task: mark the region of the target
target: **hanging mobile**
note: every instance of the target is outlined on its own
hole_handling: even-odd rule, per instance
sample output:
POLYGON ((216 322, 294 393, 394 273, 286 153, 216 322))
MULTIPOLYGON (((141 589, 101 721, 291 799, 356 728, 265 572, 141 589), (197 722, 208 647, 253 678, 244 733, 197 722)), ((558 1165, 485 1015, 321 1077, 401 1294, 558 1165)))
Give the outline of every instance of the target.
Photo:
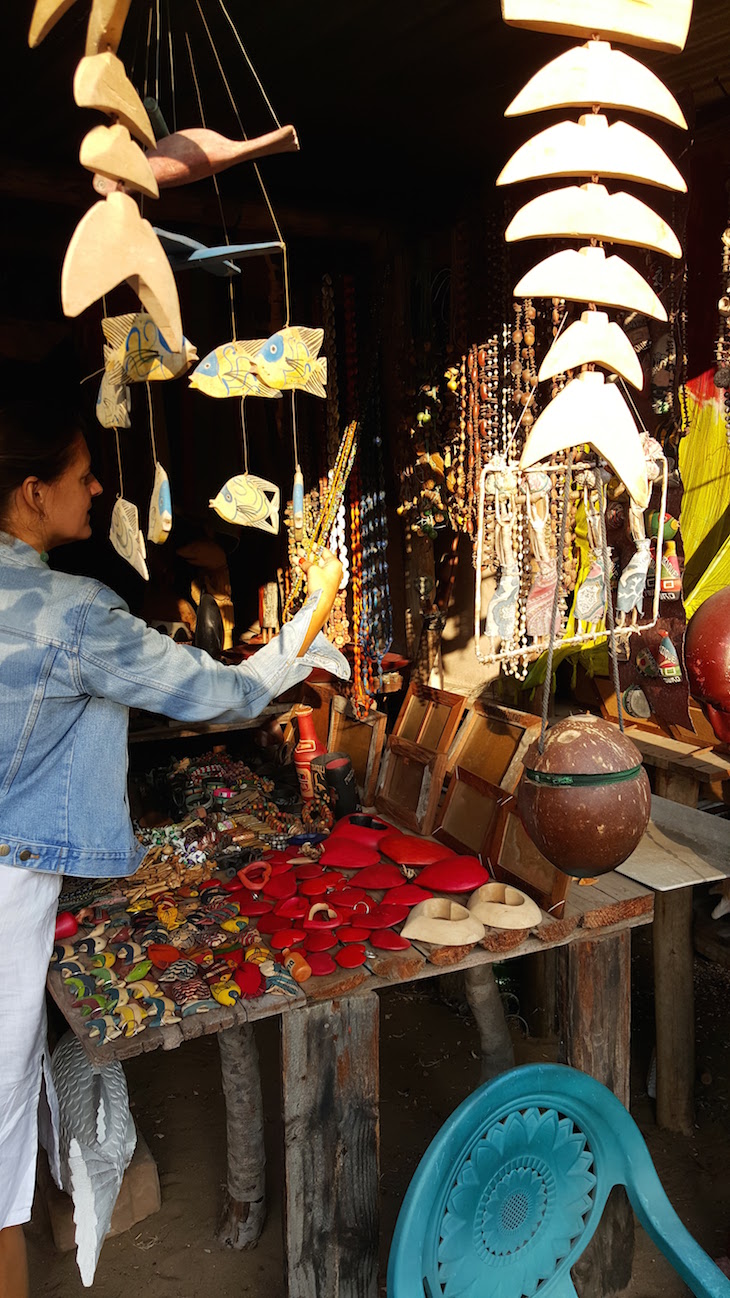
POLYGON ((168 474, 158 460, 155 440, 153 403, 149 383, 146 384, 148 404, 150 434, 153 460, 155 471, 151 498, 149 507, 147 539, 155 544, 161 545, 166 541, 172 528, 172 504, 168 474))
POLYGON ((146 549, 143 535, 139 527, 138 507, 124 498, 124 488, 121 455, 118 429, 115 430, 120 486, 120 491, 112 511, 109 538, 114 550, 134 568, 145 581, 150 580, 146 562, 146 549))
POLYGON ((240 407, 244 468, 243 473, 230 478, 221 488, 215 498, 209 501, 209 505, 221 517, 228 522, 251 527, 273 534, 278 534, 280 522, 280 491, 276 484, 249 473, 248 437, 245 422, 244 399, 242 397, 240 407))

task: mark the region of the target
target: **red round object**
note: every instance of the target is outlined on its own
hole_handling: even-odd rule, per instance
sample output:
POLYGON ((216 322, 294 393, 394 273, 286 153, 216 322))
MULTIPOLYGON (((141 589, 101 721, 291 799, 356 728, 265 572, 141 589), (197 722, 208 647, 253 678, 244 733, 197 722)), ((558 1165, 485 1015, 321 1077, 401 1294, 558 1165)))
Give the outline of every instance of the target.
POLYGON ((78 930, 78 923, 74 915, 68 911, 62 911, 57 914, 54 935, 54 940, 57 941, 74 936, 78 930))
POLYGON ((426 839, 397 832, 393 832, 384 837, 380 842, 379 846, 381 853, 398 864, 418 868, 443 859, 450 854, 450 850, 443 845, 426 839))
POLYGON ((341 944, 346 945, 352 943, 362 943, 367 941, 370 935, 370 929, 351 925, 343 925, 335 931, 337 939, 341 944))
POLYGON ((297 890, 297 883, 292 870, 284 874, 273 876, 267 881, 262 890, 265 896, 281 900, 294 896, 297 890))
POLYGON ((385 903, 372 907, 367 916, 367 924, 371 929, 391 927, 404 921, 408 916, 410 907, 404 905, 400 906, 385 903))
POLYGON ((379 859, 378 851, 373 848, 361 845, 345 836, 334 840, 329 839, 320 858, 320 863, 340 869, 349 870, 361 869, 378 863, 379 859))
POLYGON ((311 918, 304 919, 303 927, 308 931, 312 931, 331 930, 340 926, 342 922, 342 916, 332 907, 328 908, 333 912, 331 916, 324 911, 319 911, 311 918))
POLYGON ((323 896, 328 890, 327 880, 324 873, 320 876, 309 880, 299 881, 298 885, 300 892, 304 897, 315 898, 323 896))
POLYGON ((245 886, 236 875, 232 880, 225 882, 220 885, 227 893, 231 894, 240 893, 242 894, 246 892, 245 886))
POLYGON ((418 877, 418 884, 436 891, 456 893, 472 892, 490 881, 490 876, 477 857, 452 855, 424 867, 418 877))
POLYGON ((271 912, 260 917, 257 921, 256 926, 259 932, 265 936, 269 936, 283 929, 290 927, 290 921, 286 918, 271 912))
POLYGON ((408 882, 388 891, 386 900, 388 904, 401 905, 411 907, 432 897, 432 892, 413 883, 408 882))
POLYGON ((146 954, 156 969, 165 970, 178 959, 182 958, 183 953, 173 945, 169 944, 151 944, 147 947, 146 954))
POLYGON ((254 998, 263 994, 265 990, 265 979, 259 966, 251 961, 245 961, 236 971, 233 976, 233 980, 237 985, 243 997, 254 998))
POLYGON ((242 905, 242 913, 249 917, 256 917, 268 914, 272 909, 274 902, 263 898, 254 899, 249 893, 242 905))
POLYGON ((307 949, 307 962, 311 969, 312 976, 325 976, 335 972, 337 967, 333 958, 325 952, 317 952, 311 953, 307 949))
POLYGON ((391 831, 391 826, 377 817, 361 813, 353 813, 342 818, 336 824, 330 835, 330 839, 350 838, 364 846, 376 848, 383 837, 391 831))
POLYGON ((213 887, 221 887, 221 879, 209 879, 199 884, 198 889, 200 893, 202 893, 213 887))
POLYGON ((404 951, 410 947, 409 941, 397 933, 390 929, 381 929, 372 934, 370 938, 370 944, 375 950, 390 951, 404 951))
POLYGON ((328 903, 339 909, 350 910, 358 903, 366 900, 367 896, 365 889, 357 887, 349 887, 345 886, 334 890, 327 894, 328 903))
POLYGON ((287 854, 282 854, 282 858, 272 862, 270 857, 267 857, 267 863, 271 864, 272 877, 287 872, 292 868, 289 861, 287 854))
POLYGON ((306 935, 303 930, 292 928, 283 928, 274 933, 271 937, 269 944, 273 950, 282 951, 287 948, 299 946, 304 942, 306 935))
POLYGON ((725 588, 710 596, 691 618, 686 631, 684 654, 692 694, 700 703, 718 739, 724 743, 730 743, 730 588, 725 588))
POLYGON ((388 862, 381 862, 377 865, 366 867, 357 876, 358 884, 365 888, 379 890, 384 890, 396 887, 404 882, 404 877, 399 868, 395 865, 388 862))
POLYGON ((325 870, 324 876, 329 889, 339 888, 347 883, 346 876, 342 874, 339 870, 335 870, 330 867, 325 870))
POLYGON ((334 958, 338 965, 345 969, 354 969, 363 965, 366 961, 367 955, 365 945, 356 943, 341 948, 336 954, 334 958))
POLYGON ((237 873, 238 878, 245 888, 253 892, 262 891, 264 887, 270 880, 272 873, 271 865, 262 861, 255 861, 241 868, 237 873))
POLYGON ((305 897, 295 895, 277 902, 274 908, 275 913, 286 918, 297 920, 302 919, 309 913, 310 906, 305 897))
POLYGON ((295 868, 295 873, 298 880, 308 880, 320 877, 324 872, 323 867, 315 862, 308 864, 299 866, 295 868))
POLYGON ((305 948, 308 957, 310 953, 318 953, 330 950, 337 945, 337 939, 335 935, 335 930, 330 929, 317 932, 313 930, 306 932, 305 948))

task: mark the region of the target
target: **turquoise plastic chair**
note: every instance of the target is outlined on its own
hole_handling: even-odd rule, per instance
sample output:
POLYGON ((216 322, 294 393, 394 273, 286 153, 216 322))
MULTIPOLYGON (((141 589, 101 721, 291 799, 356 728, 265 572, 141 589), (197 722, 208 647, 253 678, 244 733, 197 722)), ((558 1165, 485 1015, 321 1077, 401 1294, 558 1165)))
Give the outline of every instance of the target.
POLYGON ((402 1204, 389 1257, 387 1298, 531 1298, 540 1287, 540 1298, 576 1298, 569 1271, 593 1237, 612 1187, 623 1184, 641 1225, 698 1298, 730 1298, 730 1282, 690 1235, 668 1200, 636 1124, 619 1100, 594 1078, 570 1068, 556 1065, 533 1065, 516 1068, 478 1089, 451 1115, 424 1154, 402 1204))

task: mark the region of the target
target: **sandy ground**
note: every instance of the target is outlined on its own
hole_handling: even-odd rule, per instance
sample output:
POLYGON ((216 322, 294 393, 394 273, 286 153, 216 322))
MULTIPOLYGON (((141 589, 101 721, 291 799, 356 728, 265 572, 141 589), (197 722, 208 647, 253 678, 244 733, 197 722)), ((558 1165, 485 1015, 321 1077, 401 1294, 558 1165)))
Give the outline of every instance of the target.
MULTIPOLYGON (((147 1292, 158 1298, 265 1298, 284 1298, 281 1231, 278 1023, 269 1020, 259 1026, 267 1119, 269 1215, 259 1247, 240 1255, 217 1247, 214 1236, 225 1168, 224 1116, 215 1038, 199 1039, 174 1052, 139 1056, 126 1065, 134 1116, 158 1162, 163 1198, 162 1211, 104 1246, 94 1288, 97 1298, 122 1298, 147 1292)), ((653 1037, 650 930, 634 931, 634 970, 632 1110, 647 1140, 658 1171, 673 1204, 694 1236, 713 1256, 723 1252, 730 1222, 729 1134, 730 1060, 727 1040, 729 973, 698 958, 696 968, 698 1072, 704 1072, 706 1083, 698 1082, 696 1131, 691 1139, 667 1135, 656 1128, 652 1103, 645 1091, 653 1037)), ((474 1023, 459 997, 447 1003, 438 997, 437 979, 381 996, 382 1271, 401 1199, 422 1152, 449 1113, 479 1082, 478 1039, 474 1023)), ((72 1253, 57 1254, 40 1215, 29 1231, 32 1298, 74 1298, 84 1292, 72 1253)), ((639 1228, 631 1296, 674 1298, 688 1291, 639 1228)), ((519 1063, 556 1057, 555 1039, 537 1040, 526 1034, 518 999, 508 997, 519 1063)))

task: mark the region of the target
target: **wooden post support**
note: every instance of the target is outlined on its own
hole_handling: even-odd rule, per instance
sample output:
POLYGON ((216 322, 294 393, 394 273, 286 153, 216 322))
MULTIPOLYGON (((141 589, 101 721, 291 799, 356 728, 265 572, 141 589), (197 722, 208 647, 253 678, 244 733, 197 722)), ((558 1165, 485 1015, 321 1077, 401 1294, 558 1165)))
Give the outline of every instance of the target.
POLYGON ((465 987, 467 1000, 479 1030, 481 1045, 481 1078, 482 1084, 515 1066, 514 1048, 506 1022, 501 998, 491 963, 468 968, 465 972, 465 987))
POLYGON ((263 1111, 258 1052, 252 1024, 247 1023, 218 1033, 222 1082, 226 1106, 227 1132, 227 1192, 217 1234, 220 1244, 239 1250, 246 1250, 257 1245, 265 1219, 265 1163, 263 1111))
MULTIPOLYGON (((631 941, 629 930, 609 938, 580 941, 561 949, 558 965, 558 1003, 561 1061, 592 1076, 612 1090, 628 1109, 630 1098, 630 1009, 631 941)), ((634 1219, 625 1190, 617 1186, 609 1197, 599 1226, 591 1242, 573 1269, 573 1277, 579 1298, 603 1298, 620 1293, 630 1284, 634 1250, 634 1219)))
POLYGON ((283 1108, 285 1158, 284 1219, 287 1298, 378 1298, 379 1199, 379 1001, 375 994, 362 994, 290 1011, 281 1016, 283 1108))
POLYGON ((535 1037, 547 1037, 555 1032, 557 1010, 556 1003, 557 957, 554 949, 525 956, 520 962, 522 978, 521 993, 521 1014, 527 1024, 530 1034, 535 1037))
MULTIPOLYGON (((657 892, 655 898, 653 942, 657 1066, 657 1123, 662 1128, 687 1135, 692 1133, 694 1125, 695 1024, 693 968, 692 910, 693 888, 688 887, 666 892, 657 892)), ((656 775, 656 793, 685 806, 697 807, 698 782, 696 777, 674 771, 658 769, 656 775)))

